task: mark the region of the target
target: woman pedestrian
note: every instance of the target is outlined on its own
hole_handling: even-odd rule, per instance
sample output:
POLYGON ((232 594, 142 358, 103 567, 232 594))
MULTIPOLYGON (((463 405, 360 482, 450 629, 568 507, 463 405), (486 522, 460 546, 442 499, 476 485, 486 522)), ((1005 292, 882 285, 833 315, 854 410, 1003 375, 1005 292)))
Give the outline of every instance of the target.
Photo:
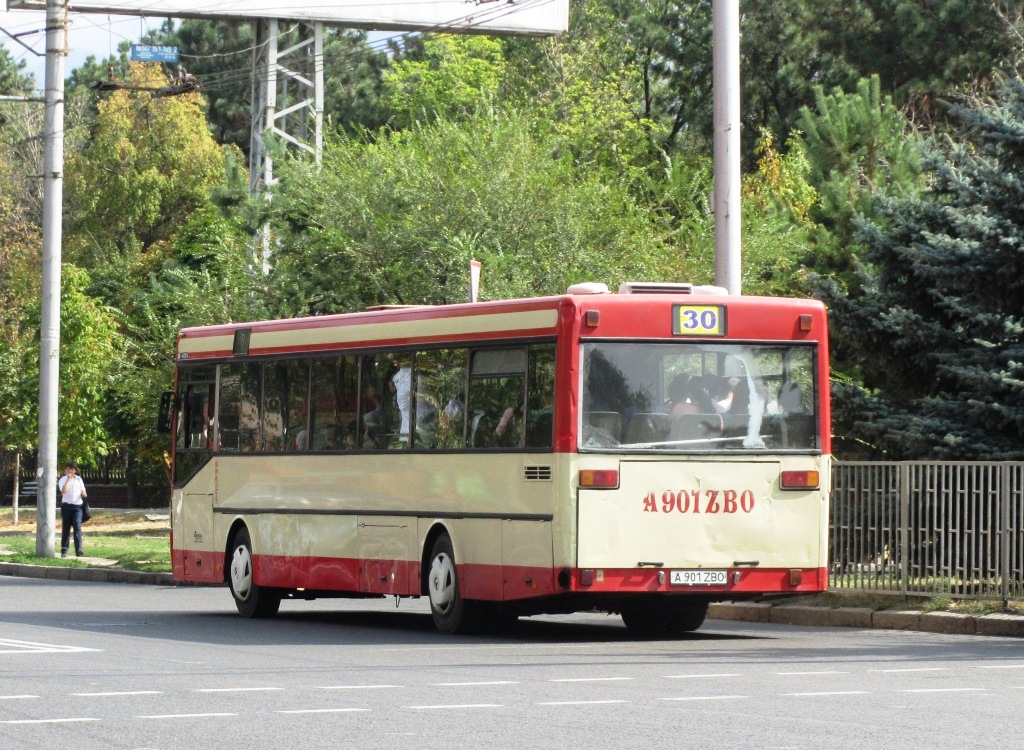
POLYGON ((81 557, 83 553, 81 524, 82 526, 84 504, 87 494, 83 480, 77 474, 78 465, 74 462, 67 462, 65 469, 65 475, 60 478, 58 485, 61 495, 62 534, 61 539, 61 557, 67 557, 69 545, 69 536, 72 531, 77 556, 81 557))

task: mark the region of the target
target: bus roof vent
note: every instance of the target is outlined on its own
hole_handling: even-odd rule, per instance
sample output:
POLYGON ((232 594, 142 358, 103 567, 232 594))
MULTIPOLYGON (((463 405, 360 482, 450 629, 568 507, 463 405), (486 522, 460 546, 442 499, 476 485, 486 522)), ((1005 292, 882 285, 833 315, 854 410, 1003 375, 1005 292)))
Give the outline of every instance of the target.
POLYGON ((694 285, 690 283, 644 282, 625 282, 620 285, 618 294, 727 294, 727 290, 722 287, 707 285, 694 285))
POLYGON ((605 294, 610 294, 609 290, 606 284, 598 282, 584 282, 569 286, 567 290, 567 294, 572 295, 582 295, 605 294))

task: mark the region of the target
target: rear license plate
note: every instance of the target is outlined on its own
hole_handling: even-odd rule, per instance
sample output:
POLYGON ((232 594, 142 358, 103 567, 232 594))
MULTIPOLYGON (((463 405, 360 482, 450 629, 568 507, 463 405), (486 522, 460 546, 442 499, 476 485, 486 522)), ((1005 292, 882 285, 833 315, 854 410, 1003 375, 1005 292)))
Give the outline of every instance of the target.
POLYGON ((672 570, 670 573, 670 584, 676 586, 723 586, 727 585, 728 579, 728 571, 724 570, 672 570))

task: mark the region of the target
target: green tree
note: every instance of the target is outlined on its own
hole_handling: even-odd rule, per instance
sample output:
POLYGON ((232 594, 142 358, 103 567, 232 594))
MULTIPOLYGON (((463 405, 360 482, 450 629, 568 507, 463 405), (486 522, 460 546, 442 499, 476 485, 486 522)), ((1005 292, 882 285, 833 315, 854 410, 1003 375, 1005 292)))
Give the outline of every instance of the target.
POLYGON ((296 314, 336 312, 389 303, 450 303, 466 299, 469 259, 483 261, 482 298, 489 299, 559 293, 569 284, 584 280, 606 281, 611 285, 630 277, 688 279, 686 256, 667 243, 666 225, 636 202, 624 185, 603 181, 599 172, 580 169, 567 154, 558 158, 560 139, 522 113, 483 113, 456 123, 446 119, 369 139, 329 138, 320 167, 295 159, 284 169, 286 190, 272 202, 281 238, 271 284, 285 298, 279 309, 296 314))
POLYGON ((844 283, 850 283, 857 253, 854 222, 857 216, 872 217, 879 195, 902 196, 913 192, 920 182, 922 141, 889 96, 882 96, 878 75, 859 81, 855 94, 836 89, 829 94, 819 87, 814 88, 815 108, 801 107, 798 120, 800 130, 796 140, 806 157, 809 168, 808 182, 817 195, 806 216, 813 224, 814 257, 810 261, 819 272, 842 277, 844 283))
POLYGON ((399 126, 407 127, 418 121, 430 121, 437 117, 451 118, 475 113, 483 107, 490 107, 495 105, 506 75, 502 43, 493 37, 440 34, 425 39, 422 59, 407 59, 395 61, 384 77, 385 88, 394 118, 399 126))
POLYGON ((897 458, 1020 460, 1024 455, 1024 286, 1024 217, 1024 188, 1019 177, 1024 167, 1024 83, 1017 77, 1002 84, 998 98, 959 104, 949 114, 961 129, 931 161, 931 188, 926 195, 884 199, 878 208, 878 221, 863 224, 859 238, 865 247, 859 292, 848 297, 834 281, 822 280, 822 291, 832 310, 831 329, 836 367, 853 376, 836 383, 835 431, 846 446, 859 445, 873 455, 897 458))
MULTIPOLYGON (((103 295, 115 306, 121 306, 117 289, 142 283, 151 268, 167 256, 176 233, 194 211, 209 203, 211 187, 224 181, 225 165, 223 150, 214 143, 207 128, 200 97, 194 93, 181 96, 158 98, 148 92, 119 90, 101 103, 91 139, 81 152, 69 155, 66 181, 69 223, 66 239, 67 256, 92 272, 95 286, 108 289, 103 295)), ((132 63, 130 81, 139 86, 158 87, 166 83, 158 65, 132 63)))

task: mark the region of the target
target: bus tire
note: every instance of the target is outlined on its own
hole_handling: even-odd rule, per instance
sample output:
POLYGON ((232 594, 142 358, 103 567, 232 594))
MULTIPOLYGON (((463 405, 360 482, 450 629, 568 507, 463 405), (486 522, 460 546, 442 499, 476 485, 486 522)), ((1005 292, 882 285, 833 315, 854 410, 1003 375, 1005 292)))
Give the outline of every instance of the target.
POLYGON ((443 634, 459 634, 469 632, 476 626, 477 607, 475 602, 467 602, 461 595, 458 573, 451 538, 446 534, 442 534, 435 540, 430 554, 427 584, 431 613, 436 629, 443 634))
POLYGON ((692 632, 698 630, 703 624, 708 613, 709 603, 705 601, 698 601, 689 603, 676 609, 671 616, 668 628, 670 633, 692 632))
POLYGON ((624 623, 630 632, 639 637, 671 637, 697 630, 704 622, 708 609, 708 602, 698 601, 672 605, 664 601, 641 601, 622 606, 621 615, 624 623))
POLYGON ((242 527, 234 535, 231 546, 228 582, 234 600, 239 613, 245 618, 262 618, 273 617, 278 612, 282 597, 273 591, 257 585, 254 579, 254 569, 251 539, 246 528, 242 527))

